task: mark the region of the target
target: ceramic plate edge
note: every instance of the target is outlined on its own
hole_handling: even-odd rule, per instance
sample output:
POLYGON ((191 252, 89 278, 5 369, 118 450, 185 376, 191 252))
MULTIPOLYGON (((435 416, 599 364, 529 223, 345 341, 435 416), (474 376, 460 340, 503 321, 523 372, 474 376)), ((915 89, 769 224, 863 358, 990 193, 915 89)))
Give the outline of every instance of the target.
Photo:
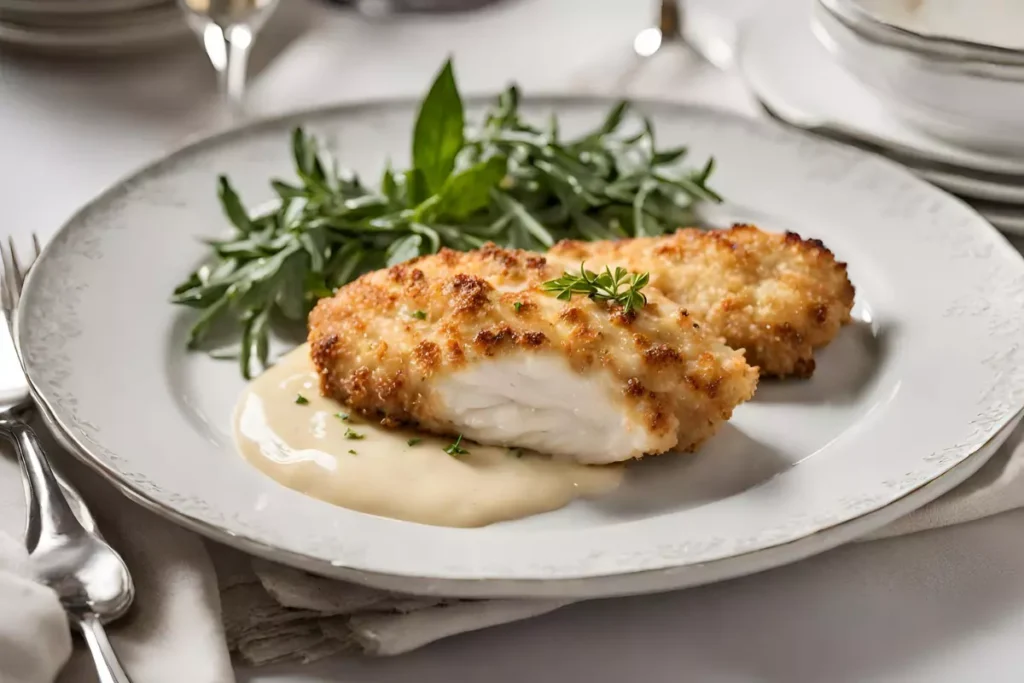
MULTIPOLYGON (((76 455, 136 502, 186 527, 248 552, 317 573, 363 584, 410 593, 471 597, 598 597, 681 588, 758 571, 807 557, 869 532, 913 510, 954 487, 983 464, 983 460, 973 468, 963 467, 1004 433, 1006 425, 1020 419, 1020 405, 1000 419, 986 442, 932 479, 920 483, 886 503, 843 522, 836 523, 796 539, 754 551, 694 564, 643 571, 554 579, 455 578, 443 579, 396 573, 380 573, 343 567, 299 553, 287 553, 188 517, 147 498, 112 471, 75 438, 54 415, 41 397, 48 420, 76 455), (751 569, 729 567, 754 557, 767 559, 751 563, 751 569), (954 471, 960 478, 946 479, 954 471)), ((390 97, 291 111, 249 122, 242 126, 199 135, 185 141, 182 145, 124 175, 84 205, 60 229, 65 230, 77 216, 138 175, 175 156, 215 140, 224 141, 297 118, 322 116, 341 110, 354 110, 414 103, 410 97, 390 97)), ((637 105, 672 107, 706 115, 723 116, 756 125, 767 124, 712 106, 674 103, 662 100, 637 98, 630 100, 637 105)), ((539 91, 529 99, 537 103, 578 103, 611 100, 597 96, 550 95, 539 91)), ((810 136, 822 144, 847 148, 851 146, 802 131, 789 131, 789 135, 810 136)), ((494 96, 475 95, 465 98, 468 104, 492 101, 494 96)), ((882 156, 868 153, 879 161, 909 173, 905 167, 882 156)), ((945 192, 947 198, 978 215, 967 203, 945 192)), ((1006 250, 1014 248, 1000 235, 1006 250)), ((19 345, 18 324, 14 332, 19 345)))
POLYGON ((286 552, 193 519, 153 500, 131 487, 63 429, 38 394, 34 392, 44 418, 57 440, 75 456, 132 501, 177 525, 244 552, 322 576, 385 590, 414 595, 439 596, 467 599, 593 599, 672 591, 746 576, 803 560, 853 541, 881 528, 933 501, 965 481, 982 467, 1008 438, 1024 416, 1024 411, 1017 413, 979 449, 938 477, 924 483, 884 506, 863 515, 786 543, 703 563, 669 568, 592 577, 563 579, 436 579, 396 574, 386 574, 346 568, 295 553, 286 552))

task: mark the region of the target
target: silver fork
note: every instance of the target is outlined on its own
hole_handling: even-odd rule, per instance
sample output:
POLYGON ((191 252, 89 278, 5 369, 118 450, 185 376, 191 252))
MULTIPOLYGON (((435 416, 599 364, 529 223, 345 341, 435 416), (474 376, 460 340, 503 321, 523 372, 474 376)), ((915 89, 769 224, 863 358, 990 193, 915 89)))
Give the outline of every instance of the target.
MULTIPOLYGON (((94 525, 84 526, 74 514, 30 424, 31 419, 37 410, 12 336, 10 357, 0 359, 0 374, 12 388, 0 401, 0 433, 10 438, 17 448, 28 502, 26 541, 32 568, 38 579, 56 592, 72 624, 80 630, 93 658, 101 683, 131 683, 104 632, 103 624, 123 616, 134 598, 134 586, 124 561, 95 530, 94 525)), ((38 239, 33 235, 35 254, 31 262, 22 265, 19 261, 11 238, 6 247, 0 242, 0 304, 8 335, 12 334, 14 318, 25 276, 40 251, 38 239)))

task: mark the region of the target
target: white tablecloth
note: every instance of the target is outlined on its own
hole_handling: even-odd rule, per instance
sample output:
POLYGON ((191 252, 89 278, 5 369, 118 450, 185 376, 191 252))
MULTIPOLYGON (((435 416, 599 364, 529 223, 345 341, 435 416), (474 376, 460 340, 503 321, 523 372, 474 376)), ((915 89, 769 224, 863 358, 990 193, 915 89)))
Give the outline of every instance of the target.
MULTIPOLYGON (((534 620, 453 639, 400 658, 376 661, 330 661, 303 668, 240 671, 240 681, 275 683, 284 680, 434 683, 466 680, 618 683, 622 681, 728 683, 962 682, 1019 683, 1024 675, 1024 517, 1024 510, 949 529, 845 548, 807 562, 741 580, 674 594, 582 604, 534 620)), ((446 54, 453 54, 461 86, 468 92, 491 91, 513 77, 528 91, 607 92, 628 64, 630 41, 654 10, 647 0, 508 0, 480 13, 369 24, 348 14, 298 0, 286 0, 256 51, 250 103, 254 112, 268 113, 370 96, 420 93, 446 54)), ((25 239, 32 230, 47 237, 79 205, 123 174, 217 120, 212 75, 199 51, 185 49, 113 63, 57 63, 0 54, 0 185, 3 189, 3 229, 25 239)), ((631 93, 707 102, 749 113, 754 109, 737 78, 670 59, 650 64, 633 84, 631 93)), ((705 0, 703 6, 735 14, 759 0, 705 0)))

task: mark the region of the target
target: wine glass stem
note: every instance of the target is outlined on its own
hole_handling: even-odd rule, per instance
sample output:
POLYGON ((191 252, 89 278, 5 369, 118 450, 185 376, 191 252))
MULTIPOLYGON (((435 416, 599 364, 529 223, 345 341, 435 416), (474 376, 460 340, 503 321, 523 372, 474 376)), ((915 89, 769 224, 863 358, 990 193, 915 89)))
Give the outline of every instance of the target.
POLYGON ((232 118, 240 118, 243 114, 243 105, 246 87, 246 75, 248 58, 253 39, 253 31, 249 26, 242 24, 223 26, 211 22, 205 28, 203 38, 207 52, 218 76, 218 88, 232 118))
POLYGON ((247 66, 253 37, 249 27, 242 25, 235 25, 224 30, 226 41, 226 64, 222 74, 222 91, 230 108, 237 114, 242 111, 246 86, 247 66))

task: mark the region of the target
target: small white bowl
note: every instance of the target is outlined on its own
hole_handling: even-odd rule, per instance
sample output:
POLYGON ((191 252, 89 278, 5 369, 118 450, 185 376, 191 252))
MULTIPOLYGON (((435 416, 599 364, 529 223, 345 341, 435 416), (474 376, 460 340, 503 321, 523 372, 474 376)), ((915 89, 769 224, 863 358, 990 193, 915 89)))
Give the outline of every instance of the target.
POLYGON ((1008 155, 1024 155, 1024 50, 984 44, 967 40, 919 33, 882 21, 867 11, 860 0, 818 0, 814 8, 813 29, 817 37, 847 71, 876 94, 897 115, 925 131, 965 147, 1008 155))

